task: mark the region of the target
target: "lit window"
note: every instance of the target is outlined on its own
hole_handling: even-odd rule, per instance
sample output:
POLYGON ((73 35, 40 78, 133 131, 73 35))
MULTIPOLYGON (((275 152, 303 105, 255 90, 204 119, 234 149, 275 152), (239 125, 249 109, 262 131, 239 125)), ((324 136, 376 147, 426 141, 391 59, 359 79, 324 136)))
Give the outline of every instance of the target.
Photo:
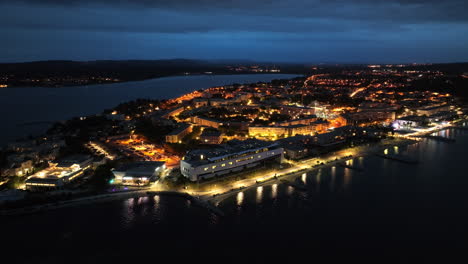
POLYGON ((224 167, 227 165, 225 164, 220 165, 223 167, 224 167))
POLYGON ((205 171, 209 170, 208 169, 208 167, 204 168, 205 171))
POLYGON ((232 161, 228 163, 231 165, 234 163, 232 161))
POLYGON ((214 169, 218 166, 215 165, 211 167, 213 168, 211 169, 214 169))

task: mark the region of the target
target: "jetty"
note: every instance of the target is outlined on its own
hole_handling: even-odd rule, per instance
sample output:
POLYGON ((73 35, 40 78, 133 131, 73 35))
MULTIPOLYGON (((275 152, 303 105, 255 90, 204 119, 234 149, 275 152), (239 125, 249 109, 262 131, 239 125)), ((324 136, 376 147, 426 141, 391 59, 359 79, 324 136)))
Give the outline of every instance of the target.
POLYGON ((373 154, 375 155, 382 158, 398 161, 404 163, 411 164, 415 164, 419 162, 419 161, 410 157, 399 154, 384 154, 377 153, 373 154))
POLYGON ((345 163, 338 163, 337 165, 341 167, 350 169, 358 171, 363 171, 364 169, 360 167, 349 165, 348 165, 345 163))

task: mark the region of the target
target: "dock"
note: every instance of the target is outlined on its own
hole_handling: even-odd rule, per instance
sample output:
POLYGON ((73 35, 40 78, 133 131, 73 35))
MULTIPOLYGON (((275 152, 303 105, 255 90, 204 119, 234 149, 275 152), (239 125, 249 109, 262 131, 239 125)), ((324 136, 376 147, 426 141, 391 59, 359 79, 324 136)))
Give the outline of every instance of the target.
POLYGON ((225 216, 224 212, 217 207, 213 204, 208 201, 203 200, 197 197, 191 195, 187 193, 175 192, 168 191, 154 192, 148 191, 147 194, 151 196, 158 195, 169 195, 181 197, 186 199, 190 201, 195 205, 209 210, 211 212, 219 216, 225 216))
POLYGON ((387 159, 398 161, 404 163, 410 164, 414 164, 418 163, 418 160, 413 159, 407 156, 402 155, 398 154, 399 155, 393 154, 385 154, 375 153, 376 156, 387 159))
POLYGON ((360 167, 349 165, 348 165, 345 163, 338 163, 338 166, 345 168, 346 168, 358 171, 363 171, 364 169, 360 167))

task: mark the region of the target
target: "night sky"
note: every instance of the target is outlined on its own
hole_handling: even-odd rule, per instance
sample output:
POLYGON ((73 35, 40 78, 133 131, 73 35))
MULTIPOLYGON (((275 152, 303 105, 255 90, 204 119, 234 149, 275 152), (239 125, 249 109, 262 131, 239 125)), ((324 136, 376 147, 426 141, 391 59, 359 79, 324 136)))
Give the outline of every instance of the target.
POLYGON ((0 62, 11 62, 41 60, 161 59, 176 58, 201 59, 247 59, 251 60, 317 63, 362 63, 455 62, 468 61, 468 1, 464 0, 321 0, 170 0, 20 0, 14 1, 0 0, 0 62))

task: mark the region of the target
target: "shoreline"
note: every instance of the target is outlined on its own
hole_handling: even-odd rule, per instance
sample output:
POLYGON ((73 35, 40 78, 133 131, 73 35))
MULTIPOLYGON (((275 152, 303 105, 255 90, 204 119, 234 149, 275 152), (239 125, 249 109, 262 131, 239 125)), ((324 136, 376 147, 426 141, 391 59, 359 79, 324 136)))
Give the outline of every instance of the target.
POLYGON ((205 74, 201 73, 197 74, 181 74, 167 75, 155 77, 140 79, 127 80, 111 82, 97 83, 72 84, 70 85, 52 85, 48 86, 42 85, 8 85, 7 87, 3 87, 3 89, 7 89, 18 88, 18 89, 25 88, 70 88, 84 86, 88 87, 89 86, 108 85, 124 83, 129 83, 140 82, 159 79, 165 78, 178 77, 184 77, 207 76, 225 76, 248 75, 299 75, 296 77, 301 77, 305 76, 305 73, 290 73, 276 72, 278 73, 272 72, 249 72, 247 73, 221 73, 205 74))
MULTIPOLYGON (((196 197, 202 201, 214 204, 216 208, 219 203, 233 195, 240 192, 246 191, 255 187, 266 186, 279 182, 281 184, 280 180, 284 180, 299 176, 302 173, 316 170, 322 168, 327 168, 345 160, 350 158, 341 159, 342 158, 326 163, 318 167, 304 168, 291 172, 264 180, 258 183, 243 187, 242 189, 234 190, 219 194, 214 197, 211 195, 197 195, 197 192, 188 192, 169 190, 153 191, 149 186, 141 189, 114 193, 107 193, 83 197, 75 199, 60 201, 13 209, 4 210, 0 210, 0 216, 14 216, 39 213, 58 209, 72 207, 97 202, 105 202, 130 198, 143 197, 153 195, 166 195, 175 194, 182 197, 189 195, 189 196, 196 197)), ((363 156, 368 156, 374 154, 376 149, 384 149, 390 145, 394 146, 396 144, 390 144, 367 146, 372 149, 367 149, 358 155, 353 155, 351 158, 355 158, 363 156)), ((398 146, 410 145, 418 142, 417 141, 405 140, 404 142, 400 142, 398 146)), ((349 151, 349 148, 340 151, 349 151)), ((330 154, 328 156, 334 156, 336 155, 330 154)), ((313 160, 317 158, 312 158, 313 160)))
MULTIPOLYGON (((324 168, 328 168, 334 166, 343 161, 356 158, 369 156, 373 155, 380 150, 382 151, 390 146, 396 146, 400 147, 407 146, 418 143, 418 141, 406 139, 402 142, 398 142, 381 145, 378 144, 373 146, 369 146, 370 149, 365 150, 357 155, 352 155, 352 157, 346 158, 340 158, 316 167, 302 169, 289 173, 283 175, 279 175, 275 178, 273 177, 258 183, 246 187, 238 190, 234 190, 219 194, 214 197, 204 197, 209 201, 214 203, 217 205, 226 199, 237 193, 249 190, 255 187, 260 187, 267 186, 278 183, 279 184, 285 184, 280 180, 290 180, 301 175, 301 174, 313 171, 324 168)), ((342 152, 349 151, 349 147, 348 149, 341 150, 342 152)), ((332 153, 328 156, 334 156, 332 153)), ((316 159, 315 157, 310 160, 316 159)))
MULTIPOLYGON (((85 204, 93 202, 105 202, 115 200, 121 200, 127 198, 148 196, 154 194, 159 194, 164 195, 171 194, 175 194, 179 196, 192 196, 204 202, 213 204, 216 208, 222 201, 237 193, 249 190, 255 187, 268 186, 276 183, 283 184, 280 180, 287 180, 298 176, 302 173, 308 172, 323 168, 328 168, 346 160, 362 157, 370 156, 391 146, 396 146, 400 147, 412 145, 418 143, 420 140, 396 137, 391 139, 383 139, 389 142, 370 143, 364 150, 358 151, 350 157, 342 157, 337 160, 331 160, 316 167, 310 166, 303 168, 296 166, 297 170, 282 174, 268 177, 259 182, 245 186, 238 189, 232 189, 223 193, 216 194, 216 196, 188 191, 187 192, 174 190, 151 190, 151 187, 146 187, 141 189, 115 193, 108 193, 84 197, 75 199, 37 205, 28 207, 4 210, 0 210, 0 216, 12 216, 37 213, 85 204)), ((363 146, 357 146, 352 148, 348 148, 333 152, 321 157, 317 157, 303 160, 297 162, 304 163, 338 156, 338 153, 344 153, 352 151, 354 148, 363 146)), ((456 129, 453 127, 446 127, 436 131, 448 129, 456 129)), ((454 123, 464 122, 468 120, 459 120, 454 123)), ((246 179, 250 181, 255 179, 246 179)), ((429 133, 434 133, 434 130, 429 133)))

